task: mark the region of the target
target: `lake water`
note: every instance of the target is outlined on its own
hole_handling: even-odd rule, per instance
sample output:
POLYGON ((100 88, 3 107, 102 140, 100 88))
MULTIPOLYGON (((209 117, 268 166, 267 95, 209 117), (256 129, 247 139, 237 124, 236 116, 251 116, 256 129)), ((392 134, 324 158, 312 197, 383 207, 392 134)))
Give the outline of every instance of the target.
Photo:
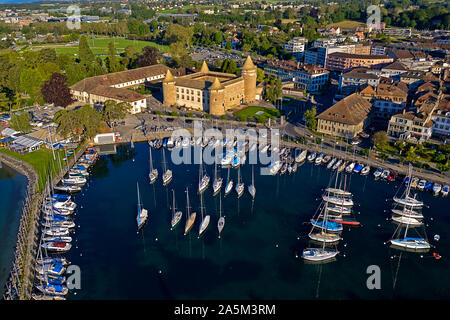
POLYGON ((26 192, 27 182, 27 178, 3 164, 1 169, 0 167, 0 292, 3 293, 5 284, 8 278, 14 257, 14 249, 17 239, 17 233, 19 226, 21 216, 22 202, 26 192))
MULTIPOLYGON (((211 185, 203 195, 206 214, 211 215, 211 223, 202 238, 197 238, 200 220, 199 197, 197 193, 199 165, 169 165, 173 172, 173 181, 166 187, 162 186, 161 151, 153 150, 154 165, 159 169, 159 180, 151 186, 148 181, 148 143, 139 143, 131 150, 129 145, 118 145, 117 154, 101 156, 93 168, 93 172, 82 192, 74 197, 78 207, 75 217, 76 225, 73 247, 66 257, 81 268, 81 290, 71 290, 68 299, 394 299, 448 299, 450 295, 450 219, 448 198, 436 197, 420 191, 418 197, 425 202, 425 230, 434 248, 428 253, 406 253, 389 248, 384 243, 390 239, 396 226, 388 220, 393 196, 402 184, 375 181, 372 174, 364 177, 356 174, 348 175, 347 186, 354 196, 356 217, 363 226, 355 228, 344 228, 336 261, 320 265, 305 264, 299 256, 304 248, 308 246, 309 219, 314 215, 324 188, 329 184, 332 172, 325 167, 304 163, 295 174, 279 176, 261 176, 255 166, 256 197, 253 203, 246 187, 244 195, 238 200, 234 190, 223 199, 223 213, 227 220, 220 240, 217 235, 219 196, 213 197, 211 185), (136 181, 139 181, 142 203, 149 212, 149 221, 141 233, 137 234, 136 225, 137 200, 136 181), (192 211, 197 211, 195 226, 187 236, 183 236, 186 208, 185 186, 189 187, 192 211), (367 276, 366 270, 369 265, 378 265, 381 271, 381 290, 369 290, 366 285, 367 276), (183 210, 183 220, 175 230, 170 231, 172 189, 175 190, 177 208, 183 210), (432 252, 437 252, 443 257, 439 261, 432 257, 432 252), (439 243, 432 239, 436 233, 441 237, 439 243)), ((251 166, 245 165, 240 171, 246 186, 251 180, 251 166)), ((213 182, 214 166, 205 166, 213 182)), ((238 169, 231 169, 231 177, 236 182, 238 169)), ((226 180, 227 169, 220 169, 221 176, 226 180)))

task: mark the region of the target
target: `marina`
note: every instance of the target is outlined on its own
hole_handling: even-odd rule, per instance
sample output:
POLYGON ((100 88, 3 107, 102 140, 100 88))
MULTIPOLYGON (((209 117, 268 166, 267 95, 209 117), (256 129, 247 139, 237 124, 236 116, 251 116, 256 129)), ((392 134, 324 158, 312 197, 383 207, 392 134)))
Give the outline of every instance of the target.
MULTIPOLYGON (((440 234, 440 241, 430 240, 432 250, 422 254, 403 252, 390 247, 387 243, 398 225, 390 220, 394 193, 405 185, 401 179, 390 182, 369 175, 341 172, 345 182, 344 196, 351 192, 354 203, 350 211, 361 225, 355 228, 349 224, 340 223, 336 215, 348 213, 339 203, 331 205, 335 215, 331 224, 342 225, 342 236, 315 236, 320 240, 334 243, 338 249, 324 252, 335 260, 331 263, 317 265, 303 262, 301 256, 305 248, 310 248, 305 254, 314 254, 315 247, 309 247, 310 218, 320 204, 327 186, 334 186, 334 171, 325 165, 305 162, 295 172, 271 175, 260 175, 260 170, 268 165, 240 165, 236 168, 202 164, 204 174, 227 177, 227 181, 233 180, 256 187, 259 196, 253 199, 250 193, 237 194, 231 191, 225 198, 220 193, 215 195, 211 185, 198 195, 200 165, 170 165, 170 157, 165 157, 175 176, 184 178, 171 181, 171 188, 164 187, 161 180, 149 184, 149 157, 148 144, 136 143, 132 149, 128 144, 117 145, 117 154, 101 156, 92 167, 88 180, 89 190, 73 195, 73 201, 77 204, 75 233, 71 233, 72 247, 64 256, 83 270, 84 290, 67 293, 67 299, 175 299, 230 298, 233 291, 233 298, 252 299, 257 298, 282 299, 341 298, 350 299, 355 295, 368 299, 376 297, 364 287, 367 264, 376 263, 385 271, 388 283, 381 294, 384 298, 397 297, 416 297, 407 278, 420 272, 421 278, 414 285, 434 298, 448 295, 432 286, 440 281, 439 276, 449 266, 445 259, 436 260, 434 253, 444 257, 449 255, 448 247, 449 223, 438 209, 445 205, 447 199, 419 191, 417 197, 426 204, 423 209, 424 225, 428 234, 440 234), (131 191, 138 180, 142 200, 147 210, 152 213, 151 223, 144 226, 140 233, 136 235, 136 190, 131 191), (170 228, 175 216, 181 215, 174 208, 186 208, 179 222, 185 228, 170 228), (359 276, 361 284, 351 284, 334 274, 359 276), (401 264, 398 273, 393 273, 400 259, 408 259, 408 264, 401 264), (396 279, 394 289, 388 276, 391 272, 396 279), (271 290, 265 290, 268 279, 272 282, 271 290), (436 272, 423 272, 423 268, 432 269, 436 272), (321 285, 325 281, 334 285, 321 285)), ((162 149, 152 149, 154 159, 162 158, 162 149)), ((153 167, 162 170, 165 164, 155 162, 153 167)))

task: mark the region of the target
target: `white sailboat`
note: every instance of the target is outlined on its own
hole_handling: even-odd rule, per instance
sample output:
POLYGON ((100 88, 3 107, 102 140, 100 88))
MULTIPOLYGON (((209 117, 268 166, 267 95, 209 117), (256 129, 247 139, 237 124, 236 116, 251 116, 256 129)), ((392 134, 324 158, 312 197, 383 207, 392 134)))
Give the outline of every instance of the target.
POLYGON ((229 194, 231 192, 233 185, 233 180, 230 179, 230 168, 228 168, 227 181, 227 183, 225 189, 225 195, 229 194))
POLYGON ((172 230, 178 225, 181 220, 182 216, 182 212, 180 211, 176 211, 175 204, 175 194, 173 189, 172 188, 173 198, 172 211, 171 226, 171 230, 172 230))
POLYGON ((150 183, 150 184, 154 183, 157 180, 158 176, 158 170, 154 168, 153 169, 152 154, 152 149, 153 148, 149 147, 149 153, 150 171, 149 175, 150 183))
POLYGON ((184 235, 187 235, 193 226, 195 221, 196 216, 196 212, 194 212, 191 214, 190 215, 189 196, 188 187, 186 187, 186 198, 187 203, 186 214, 187 215, 185 227, 184 235))
POLYGON ((148 218, 148 213, 146 209, 142 208, 142 206, 140 198, 139 185, 137 181, 137 189, 138 205, 137 222, 138 230, 139 230, 143 227, 146 222, 148 218))
POLYGON ((222 216, 222 205, 221 194, 219 197, 219 218, 217 228, 218 226, 218 238, 222 237, 221 236, 221 234, 225 224, 225 216, 222 216))
POLYGON ((166 161, 165 156, 165 151, 163 148, 162 152, 163 158, 163 164, 164 172, 162 177, 163 181, 163 186, 165 186, 167 185, 171 182, 172 178, 172 171, 169 169, 167 169, 166 161))
POLYGON ((235 189, 236 192, 239 199, 241 197, 244 191, 244 184, 240 179, 240 166, 238 169, 238 176, 237 183, 235 189))
POLYGON ((209 184, 210 180, 210 178, 207 174, 203 172, 203 166, 201 161, 199 171, 199 183, 198 190, 199 194, 203 193, 207 188, 209 184))
POLYGON ((202 219, 199 229, 199 233, 198 237, 199 239, 206 230, 209 224, 210 220, 210 216, 208 215, 204 216, 203 211, 203 197, 201 193, 200 196, 201 208, 200 206, 202 219))
POLYGON ((252 181, 251 185, 248 186, 248 190, 253 199, 255 198, 256 190, 255 186, 254 185, 254 168, 252 164, 252 181))
POLYGON ((223 183, 223 179, 217 175, 217 155, 215 160, 214 175, 213 190, 213 194, 214 196, 218 194, 218 193, 221 189, 223 183))

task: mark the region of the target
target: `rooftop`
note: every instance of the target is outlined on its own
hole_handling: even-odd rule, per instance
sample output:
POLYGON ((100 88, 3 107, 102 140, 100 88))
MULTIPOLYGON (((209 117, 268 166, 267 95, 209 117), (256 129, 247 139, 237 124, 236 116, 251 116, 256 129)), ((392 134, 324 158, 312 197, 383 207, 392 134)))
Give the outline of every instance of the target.
POLYGON ((323 112, 318 116, 319 119, 333 121, 337 122, 351 125, 355 125, 360 123, 365 120, 371 110, 372 104, 363 98, 359 94, 355 93, 348 96, 338 102, 323 112))

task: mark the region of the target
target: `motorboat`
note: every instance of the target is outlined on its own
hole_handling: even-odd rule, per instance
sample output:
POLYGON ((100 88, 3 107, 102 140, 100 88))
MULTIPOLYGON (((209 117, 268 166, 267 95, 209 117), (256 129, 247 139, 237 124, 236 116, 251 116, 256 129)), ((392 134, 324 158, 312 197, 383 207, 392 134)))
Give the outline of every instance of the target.
POLYGON ((310 162, 314 161, 314 160, 316 157, 316 152, 312 152, 307 158, 308 161, 310 162))
POLYGON ((439 193, 442 189, 442 185, 438 183, 434 183, 433 187, 432 191, 433 189, 433 194, 436 195, 440 194, 439 193))
POLYGON ((343 161, 344 160, 338 159, 337 162, 336 161, 332 168, 334 170, 338 170, 336 169, 340 168, 341 165, 343 161))
POLYGON ((430 245, 425 239, 421 238, 404 237, 406 238, 398 239, 394 239, 390 240, 391 245, 397 247, 415 250, 426 250, 430 249, 430 245))
POLYGON ((48 284, 42 284, 44 285, 40 285, 36 286, 37 289, 43 293, 47 295, 64 296, 68 294, 68 288, 64 286, 60 285, 48 284))
POLYGON ((327 168, 328 169, 332 168, 336 161, 336 158, 333 158, 329 163, 328 161, 327 168))
POLYGON ((320 153, 319 156, 316 157, 315 162, 316 165, 320 165, 322 162, 324 156, 323 153, 320 153))
POLYGON ((270 163, 268 167, 266 168, 268 168, 271 175, 276 175, 280 169, 281 169, 282 165, 281 161, 275 161, 277 162, 270 163))
POLYGON ((347 173, 351 173, 353 170, 355 166, 355 163, 353 162, 351 163, 347 166, 345 170, 346 170, 347 173))
POLYGON ((360 174, 363 175, 368 175, 370 172, 370 167, 371 166, 367 165, 362 169, 360 174))
POLYGON ((361 171, 364 167, 362 164, 358 164, 354 167, 353 172, 356 173, 360 173, 361 171))
POLYGON ((374 173, 373 172, 375 178, 379 178, 381 175, 383 171, 381 168, 377 168, 374 173))
POLYGON ((418 189, 422 191, 424 190, 426 182, 427 181, 423 179, 421 180, 420 180, 417 186, 418 189))
POLYGON ((43 242, 41 245, 41 247, 49 251, 60 252, 66 252, 70 250, 72 246, 70 242, 58 241, 50 241, 48 242, 43 242))
POLYGON ((86 184, 87 181, 86 178, 76 176, 76 177, 73 176, 71 177, 61 179, 61 181, 62 183, 67 185, 68 184, 76 185, 81 186, 85 184, 86 184))
POLYGON ((390 171, 386 169, 381 173, 381 178, 383 179, 387 179, 390 173, 390 171))
POLYGON ((447 196, 449 192, 450 187, 448 186, 450 185, 444 185, 441 190, 441 195, 443 196, 447 196))

